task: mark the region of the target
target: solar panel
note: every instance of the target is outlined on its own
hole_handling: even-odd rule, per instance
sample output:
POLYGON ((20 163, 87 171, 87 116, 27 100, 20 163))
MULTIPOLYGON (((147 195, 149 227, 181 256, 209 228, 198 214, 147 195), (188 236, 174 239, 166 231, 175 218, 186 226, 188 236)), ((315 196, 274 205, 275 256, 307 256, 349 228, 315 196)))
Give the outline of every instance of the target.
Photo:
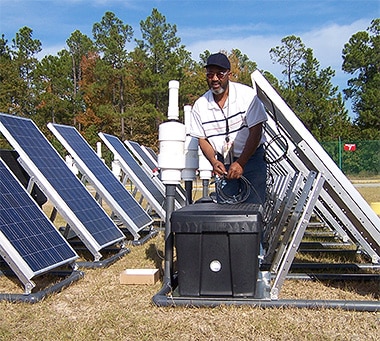
POLYGON ((24 168, 34 180, 53 204, 58 211, 94 256, 97 261, 103 256, 98 252, 103 248, 115 244, 126 238, 123 232, 118 228, 100 205, 95 200, 91 194, 67 166, 64 161, 34 123, 29 119, 4 114, 0 114, 0 130, 9 142, 13 146, 20 156, 20 162, 24 168))
MULTIPOLYGON (((152 176, 158 169, 158 164, 156 160, 152 157, 149 154, 141 145, 136 142, 127 140, 124 142, 131 151, 138 161, 141 163, 142 167, 146 172, 148 176, 152 176)), ((179 208, 186 204, 186 194, 183 188, 179 185, 177 185, 176 190, 175 196, 176 202, 176 207, 179 208)), ((160 179, 155 175, 152 180, 155 181, 158 186, 164 189, 165 187, 160 179)))
POLYGON ((122 184, 113 174, 112 172, 98 156, 87 142, 74 127, 49 123, 48 127, 71 155, 75 161, 82 174, 85 174, 88 180, 90 181, 97 191, 123 222, 136 240, 140 237, 138 232, 152 223, 153 220, 122 184))
POLYGON ((76 253, 62 236, 22 185, 15 177, 3 160, 0 158, 0 254, 13 271, 30 290, 34 285, 29 279, 55 268, 75 261, 79 257, 76 253))
POLYGON ((146 173, 130 153, 125 146, 117 137, 103 133, 99 133, 100 137, 106 145, 113 153, 115 157, 120 163, 121 167, 142 194, 163 220, 166 220, 166 213, 163 207, 165 203, 165 198, 164 193, 160 190, 155 182, 146 173))
MULTIPOLYGON (((19 156, 17 152, 13 150, 0 150, 0 158, 2 158, 5 163, 20 182, 26 189, 30 181, 30 177, 28 173, 23 169, 18 161, 19 156)), ((40 207, 47 202, 47 198, 39 188, 37 185, 33 184, 28 191, 31 195, 33 199, 37 202, 40 207)))
POLYGON ((153 158, 148 155, 137 142, 126 140, 125 143, 135 156, 145 168, 149 170, 152 174, 158 170, 158 165, 157 161, 153 160, 153 158))
POLYGON ((157 155, 152 148, 144 146, 142 146, 142 149, 146 151, 154 161, 155 162, 157 163, 158 161, 158 157, 157 155))

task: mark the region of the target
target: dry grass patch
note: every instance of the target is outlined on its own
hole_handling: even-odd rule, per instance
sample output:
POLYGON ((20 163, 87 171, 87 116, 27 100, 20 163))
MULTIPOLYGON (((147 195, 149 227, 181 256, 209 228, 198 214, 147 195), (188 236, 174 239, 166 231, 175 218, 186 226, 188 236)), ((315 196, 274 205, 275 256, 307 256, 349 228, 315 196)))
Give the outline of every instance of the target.
MULTIPOLYGON (((380 336, 380 313, 357 312, 327 309, 266 309, 247 306, 222 306, 215 308, 157 307, 152 302, 152 298, 161 288, 160 281, 154 285, 119 285, 119 275, 125 268, 152 268, 157 266, 163 253, 164 239, 162 232, 156 237, 140 247, 133 247, 130 253, 106 269, 85 269, 85 277, 59 293, 51 296, 36 304, 29 304, 0 302, 0 340, 168 340, 378 340, 380 336)), ((374 300, 374 292, 379 297, 379 283, 361 283, 362 293, 350 284, 340 285, 328 283, 305 281, 286 281, 281 292, 281 298, 310 299, 374 300)), ((1 278, 2 290, 6 281, 13 289, 16 284, 9 280, 1 278)))
MULTIPOLYGON (((130 248, 132 252, 107 268, 85 270, 85 277, 62 291, 34 304, 0 302, 0 340, 44 340, 73 340, 77 341, 90 340, 220 340, 363 340, 380 340, 380 313, 347 311, 336 309, 257 308, 250 306, 222 306, 214 308, 158 307, 152 303, 152 297, 162 288, 160 281, 154 285, 119 285, 119 274, 127 268, 163 268, 164 235, 161 231, 158 236, 141 246, 130 248)), ((300 281, 286 280, 279 298, 310 299, 379 300, 380 294, 380 283, 376 282, 349 283, 300 281)), ((0 292, 22 291, 17 280, 0 277, 0 292)))
POLYGON ((380 202, 380 186, 378 187, 357 187, 358 192, 365 198, 368 203, 376 202, 380 202))

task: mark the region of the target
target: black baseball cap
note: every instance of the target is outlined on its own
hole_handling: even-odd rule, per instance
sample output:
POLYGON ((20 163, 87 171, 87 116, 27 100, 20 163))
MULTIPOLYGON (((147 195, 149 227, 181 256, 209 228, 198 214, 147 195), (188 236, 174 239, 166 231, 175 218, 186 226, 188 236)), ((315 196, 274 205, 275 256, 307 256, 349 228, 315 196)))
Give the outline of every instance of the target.
POLYGON ((217 66, 222 68, 225 69, 229 69, 230 71, 231 65, 230 67, 230 62, 226 55, 222 53, 216 53, 211 55, 210 55, 207 60, 207 64, 205 65, 205 69, 206 68, 213 65, 213 66, 217 66))

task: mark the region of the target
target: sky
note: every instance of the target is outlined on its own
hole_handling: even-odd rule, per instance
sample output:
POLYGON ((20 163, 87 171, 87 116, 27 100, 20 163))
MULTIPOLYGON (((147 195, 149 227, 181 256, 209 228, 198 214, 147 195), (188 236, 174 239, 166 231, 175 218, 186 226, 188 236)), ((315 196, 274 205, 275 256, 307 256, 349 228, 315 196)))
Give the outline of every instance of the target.
MULTIPOLYGON (((341 91, 347 87, 347 81, 351 76, 342 72, 342 49, 354 33, 361 31, 366 31, 373 19, 380 17, 380 0, 213 0, 91 0, 0 0, 0 31, 10 43, 20 28, 27 26, 33 30, 33 38, 42 41, 42 51, 39 57, 52 54, 66 47, 66 41, 74 31, 78 30, 92 38, 92 27, 94 23, 100 22, 105 12, 111 11, 126 24, 130 25, 134 31, 134 38, 141 39, 140 22, 147 19, 155 7, 166 19, 166 23, 177 26, 177 35, 194 60, 198 61, 200 54, 207 50, 213 53, 222 50, 230 51, 235 48, 247 55, 251 61, 255 61, 260 69, 269 71, 280 80, 284 80, 281 66, 272 62, 269 55, 269 49, 281 45, 281 39, 290 35, 300 37, 305 46, 312 49, 322 68, 331 67, 336 73, 332 81, 341 91)), ((128 48, 132 50, 135 46, 133 41, 128 48)))

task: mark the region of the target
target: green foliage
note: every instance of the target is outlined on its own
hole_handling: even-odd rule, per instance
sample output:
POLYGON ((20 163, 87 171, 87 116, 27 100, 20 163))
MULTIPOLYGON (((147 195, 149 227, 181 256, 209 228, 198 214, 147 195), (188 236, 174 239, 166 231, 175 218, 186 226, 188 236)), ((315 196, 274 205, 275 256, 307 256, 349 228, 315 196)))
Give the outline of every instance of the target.
POLYGON ((74 97, 71 78, 71 59, 67 51, 65 51, 60 53, 60 57, 54 56, 45 56, 38 65, 35 71, 35 85, 38 90, 35 123, 39 125, 43 126, 47 122, 56 122, 68 124, 73 124, 74 110, 74 97))
POLYGON ((73 105, 73 115, 76 116, 81 110, 84 106, 84 102, 81 90, 80 85, 82 81, 82 69, 81 65, 83 57, 89 58, 90 54, 95 54, 95 48, 94 44, 91 39, 87 36, 83 34, 78 30, 75 30, 71 35, 66 41, 69 51, 63 50, 59 55, 63 57, 63 55, 69 55, 71 60, 71 76, 67 79, 71 80, 73 105))
POLYGON ((18 69, 16 63, 12 59, 11 51, 8 45, 8 42, 5 38, 3 34, 0 40, 0 80, 1 84, 0 91, 0 111, 6 113, 12 113, 16 111, 16 105, 18 96, 19 97, 20 89, 22 85, 22 80, 19 76, 18 69))
POLYGON ((150 103, 154 105, 155 109, 162 114, 166 113, 168 106, 168 84, 170 80, 178 80, 181 84, 187 74, 187 70, 192 64, 189 52, 185 50, 184 46, 180 45, 180 39, 176 35, 177 30, 176 25, 167 24, 165 16, 159 13, 157 9, 153 9, 151 15, 144 21, 140 21, 140 27, 142 34, 142 40, 136 40, 137 46, 131 55, 136 67, 139 67, 135 80, 136 84, 140 90, 143 103, 150 103))
POLYGON ((113 68, 118 69, 124 67, 127 56, 126 45, 127 42, 131 41, 133 34, 132 26, 124 25, 122 21, 111 12, 106 12, 100 23, 95 23, 92 30, 96 46, 104 55, 103 59, 108 63, 112 65, 113 68))
POLYGON ((231 80, 239 82, 250 86, 252 85, 251 76, 252 72, 257 68, 257 64, 249 60, 248 56, 244 54, 238 49, 233 49, 228 56, 231 63, 231 74, 232 72, 231 80))
POLYGON ((343 52, 343 59, 342 70, 354 76, 348 82, 348 88, 344 90, 346 97, 351 99, 353 103, 353 110, 357 115, 356 123, 362 132, 363 137, 371 138, 375 139, 380 137, 380 46, 380 18, 372 20, 371 25, 366 32, 358 32, 352 36, 344 46, 343 52))
MULTIPOLYGON (((128 25, 124 25, 122 21, 111 12, 106 12, 100 23, 93 24, 93 33, 96 45, 103 56, 102 60, 104 75, 108 75, 108 96, 110 103, 114 108, 114 117, 120 116, 121 137, 124 137, 124 122, 123 118, 125 110, 127 104, 125 98, 126 86, 126 73, 127 53, 126 44, 131 41, 133 34, 132 28, 128 25)), ((107 111, 111 114, 112 110, 110 107, 107 111)))
MULTIPOLYGON (((40 60, 35 57, 42 49, 40 40, 33 38, 33 30, 25 26, 17 32, 10 46, 3 34, 0 40, 0 111, 32 118, 49 139, 53 138, 45 125, 49 122, 74 125, 94 147, 99 138, 96 134, 100 131, 113 134, 123 139, 131 139, 156 149, 159 124, 165 120, 168 107, 168 84, 171 79, 180 81, 179 104, 181 120, 184 105, 192 105, 198 97, 207 91, 204 66, 211 51, 206 50, 198 56, 198 60, 193 60, 178 36, 176 26, 166 22, 166 18, 157 9, 153 9, 150 15, 140 22, 141 39, 134 39, 132 28, 109 11, 92 27, 93 38, 88 37, 76 29, 66 41, 68 47, 58 52, 57 56, 48 55, 40 60), (131 51, 127 50, 128 43, 135 41, 135 46, 131 51)), ((287 79, 286 83, 280 82, 266 70, 260 70, 318 140, 335 141, 339 136, 344 139, 379 139, 380 104, 380 53, 380 19, 374 19, 367 31, 354 34, 343 49, 343 70, 353 75, 344 94, 353 101, 358 118, 354 123, 348 119, 343 99, 331 82, 335 72, 329 67, 322 69, 312 50, 306 47, 300 38, 293 35, 282 38, 280 45, 271 49, 269 53, 271 59, 284 67, 283 73, 287 79)), ((251 85, 251 74, 258 66, 237 48, 230 51, 223 51, 231 61, 232 80, 251 85)))
POLYGON ((0 44, 1 48, 0 75, 1 79, 0 104, 5 112, 15 114, 22 116, 29 116, 34 115, 37 102, 37 92, 34 86, 35 78, 34 74, 38 61, 35 55, 41 51, 41 42, 36 39, 32 39, 32 30, 27 27, 23 27, 17 32, 15 37, 12 41, 12 48, 8 47, 7 42, 3 36, 0 44))
POLYGON ((141 144, 146 146, 150 146, 157 151, 158 139, 158 127, 165 119, 163 115, 156 110, 152 104, 144 104, 141 106, 132 106, 127 109, 125 121, 128 128, 126 131, 126 139, 135 141, 141 144))
POLYGON ((338 93, 338 89, 332 85, 331 80, 335 73, 330 67, 324 69, 320 69, 320 64, 317 59, 313 56, 313 49, 306 48, 299 37, 290 36, 282 39, 283 46, 271 49, 272 58, 285 67, 283 73, 288 76, 288 82, 280 87, 280 91, 285 99, 302 121, 311 133, 319 140, 331 140, 338 136, 344 136, 350 129, 350 124, 347 111, 344 106, 342 96, 338 93))
POLYGON ((208 86, 205 77, 205 70, 203 66, 198 63, 192 62, 185 71, 183 79, 180 84, 179 99, 179 105, 181 109, 185 105, 193 105, 197 98, 202 95, 208 90, 208 86))
POLYGON ((263 75, 272 86, 273 87, 278 91, 276 92, 280 92, 280 84, 277 78, 272 74, 268 71, 262 70, 260 70, 263 75))
POLYGON ((345 139, 340 140, 336 138, 336 141, 322 142, 321 144, 337 165, 340 165, 343 172, 348 175, 363 175, 368 176, 380 174, 380 140, 372 141, 360 140, 360 141, 345 139), (348 151, 344 150, 344 143, 357 145, 355 151, 348 151))
POLYGON ((292 80, 295 72, 299 66, 300 62, 303 60, 305 52, 305 46, 301 40, 301 38, 293 35, 285 37, 281 40, 282 45, 270 49, 269 53, 273 63, 278 63, 283 66, 284 66, 284 70, 282 72, 287 78, 287 88, 292 89, 293 85, 292 80))

